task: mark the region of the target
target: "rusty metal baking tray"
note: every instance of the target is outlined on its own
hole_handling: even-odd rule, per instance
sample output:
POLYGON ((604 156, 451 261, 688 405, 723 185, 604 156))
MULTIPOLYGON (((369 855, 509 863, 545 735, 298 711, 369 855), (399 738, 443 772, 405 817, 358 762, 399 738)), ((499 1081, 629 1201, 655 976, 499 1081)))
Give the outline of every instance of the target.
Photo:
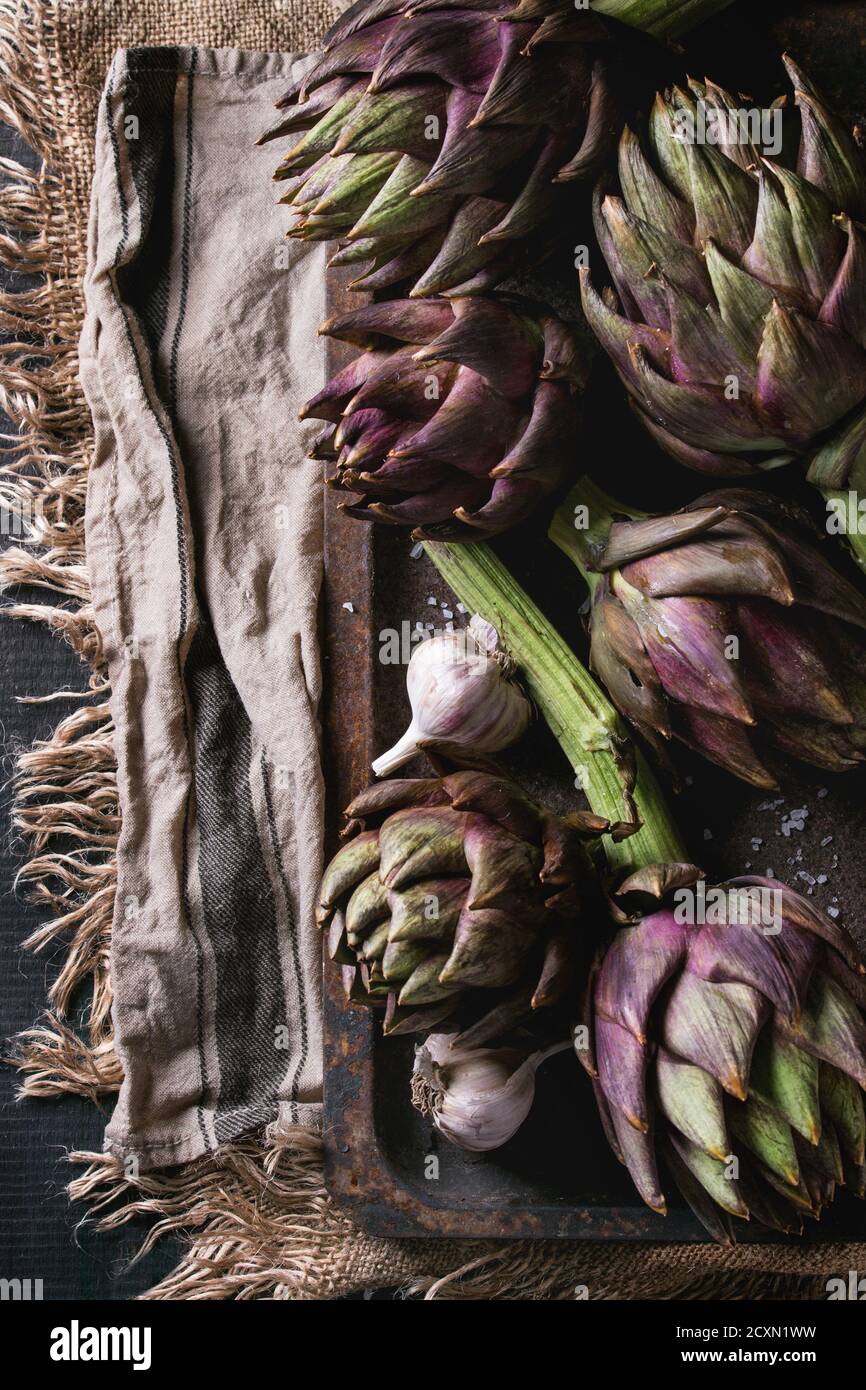
MULTIPOLYGON (((539 1073, 536 1101, 529 1119, 511 1142, 491 1155, 468 1155, 448 1145, 408 1103, 413 1039, 382 1040, 377 1023, 365 1010, 345 1007, 338 970, 325 967, 325 1128, 327 1188, 362 1228, 381 1235, 703 1241, 706 1235, 687 1209, 675 1205, 665 1219, 645 1209, 601 1135, 589 1086, 567 1052, 552 1059, 539 1073)), ((367 781, 371 757, 394 742, 406 724, 405 667, 384 665, 377 658, 381 630, 429 618, 428 596, 444 602, 451 597, 426 557, 412 559, 406 537, 381 526, 374 530, 340 516, 329 493, 326 510, 326 586, 324 611, 325 737, 329 809, 329 851, 335 848, 340 809, 367 781)), ((783 788, 783 806, 688 757, 681 767, 687 783, 677 799, 679 818, 697 862, 718 877, 745 871, 748 863, 796 883, 798 872, 827 873, 827 882, 814 888, 815 902, 838 905, 841 918, 866 946, 866 776, 795 776, 783 788), (783 814, 795 806, 809 808, 805 831, 787 838, 779 831, 783 814)), ((677 51, 629 38, 629 81, 635 109, 645 109, 654 86, 704 73, 762 101, 784 89, 779 54, 787 48, 809 68, 840 110, 862 123, 866 101, 866 7, 857 0, 753 4, 741 0, 677 51)), ((576 467, 591 468, 635 504, 681 504, 701 491, 700 482, 658 454, 629 418, 610 373, 601 366, 592 382, 576 467)), ((584 651, 579 612, 582 596, 576 571, 545 539, 544 517, 497 548, 578 653, 584 651)), ((575 802, 563 756, 545 728, 537 727, 505 760, 529 788, 563 810, 575 802)), ((810 1239, 866 1239, 866 1207, 843 1193, 810 1239)), ((560 301, 574 292, 553 267, 549 285, 560 301)), ((329 286, 332 310, 350 302, 336 275, 329 286)), ((574 242, 587 239, 587 212, 578 209, 574 242)), ((802 497, 814 510, 815 498, 803 487, 802 497)))

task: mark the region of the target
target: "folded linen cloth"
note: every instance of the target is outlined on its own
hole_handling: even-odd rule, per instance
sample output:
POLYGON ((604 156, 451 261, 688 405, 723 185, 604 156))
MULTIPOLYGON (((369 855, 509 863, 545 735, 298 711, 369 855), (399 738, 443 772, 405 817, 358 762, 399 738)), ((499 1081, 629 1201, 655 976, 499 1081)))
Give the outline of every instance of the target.
POLYGON ((119 51, 112 62, 100 110, 90 224, 80 373, 96 430, 86 509, 86 539, 96 621, 104 640, 111 681, 122 820, 111 953, 114 1028, 125 1079, 106 1136, 106 1149, 141 1170, 188 1161, 272 1120, 315 1123, 321 1100, 320 946, 312 912, 321 864, 322 792, 316 712, 320 689, 316 618, 322 563, 321 466, 308 460, 297 407, 323 384, 324 250, 287 243, 270 183, 272 151, 254 146, 300 61, 296 56, 194 48, 119 51))

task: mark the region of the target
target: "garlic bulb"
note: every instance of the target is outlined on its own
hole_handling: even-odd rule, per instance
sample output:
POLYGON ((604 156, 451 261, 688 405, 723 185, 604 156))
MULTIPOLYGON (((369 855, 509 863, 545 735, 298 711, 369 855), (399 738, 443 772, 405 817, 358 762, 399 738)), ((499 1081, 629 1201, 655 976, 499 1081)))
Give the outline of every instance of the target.
POLYGON ((530 1113, 535 1094, 535 1074, 539 1065, 550 1056, 571 1047, 569 1040, 530 1054, 509 1048, 451 1049, 456 1034, 432 1034, 417 1048, 412 1083, 412 1103, 423 1113, 431 1116, 436 1127, 455 1145, 469 1151, 484 1152, 499 1148, 514 1135, 530 1113))
POLYGON ((513 663, 499 648, 499 635, 491 624, 475 614, 466 630, 442 633, 422 641, 412 654, 407 671, 407 687, 412 713, 410 725, 396 745, 371 763, 376 776, 385 776, 412 758, 423 741, 436 740, 451 743, 478 753, 493 753, 508 747, 525 731, 531 715, 531 704, 511 678, 513 663))

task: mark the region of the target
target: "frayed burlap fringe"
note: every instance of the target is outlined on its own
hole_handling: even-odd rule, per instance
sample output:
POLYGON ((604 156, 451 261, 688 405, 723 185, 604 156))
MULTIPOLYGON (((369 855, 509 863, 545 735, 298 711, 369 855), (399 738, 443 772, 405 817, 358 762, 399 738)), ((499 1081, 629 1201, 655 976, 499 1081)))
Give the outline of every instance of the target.
POLYGON ((254 1139, 228 1146, 216 1157, 200 1160, 180 1170, 137 1177, 111 1156, 75 1153, 69 1158, 88 1167, 70 1186, 72 1197, 89 1202, 88 1221, 112 1230, 141 1215, 153 1221, 142 1254, 168 1233, 183 1233, 189 1242, 185 1256, 173 1272, 144 1295, 143 1299, 328 1299, 346 1292, 390 1287, 431 1300, 729 1300, 826 1297, 826 1278, 866 1266, 866 1246, 780 1247, 741 1247, 732 1251, 715 1247, 537 1242, 390 1241, 363 1236, 333 1207, 322 1184, 321 1138, 307 1129, 272 1127, 264 1146, 254 1139))
MULTIPOLYGON (((122 1072, 111 1040, 109 950, 119 823, 111 726, 100 640, 90 613, 83 521, 92 428, 77 378, 77 346, 83 314, 82 287, 96 117, 105 72, 115 47, 193 43, 269 50, 314 43, 341 4, 340 0, 196 0, 137 0, 129 6, 116 0, 0 0, 0 119, 17 129, 43 163, 37 172, 5 159, 0 165, 5 184, 0 205, 0 266, 39 279, 37 286, 0 294, 0 332, 12 339, 0 353, 0 404, 14 424, 14 436, 0 440, 0 507, 17 520, 20 542, 0 557, 0 587, 44 589, 46 604, 11 602, 6 616, 42 621, 64 638, 91 668, 89 690, 53 696, 83 700, 48 739, 17 759, 15 827, 31 856, 18 882, 52 913, 27 944, 35 949, 64 939, 68 957, 51 991, 51 1012, 17 1041, 26 1096, 84 1095, 94 1100, 119 1087, 122 1072), (92 980, 92 1003, 80 1030, 71 1024, 78 987, 92 980)), ((186 1252, 175 1270, 144 1296, 148 1299, 324 1299, 359 1290, 396 1286, 430 1300, 822 1297, 826 1276, 866 1268, 865 1246, 714 1247, 525 1242, 386 1241, 365 1236, 331 1203, 324 1188, 321 1138, 297 1127, 246 1139, 181 1169, 140 1176, 111 1155, 71 1153, 80 1170, 69 1195, 88 1204, 86 1220, 108 1230, 143 1215, 152 1223, 141 1254, 172 1232, 186 1240, 186 1252)))
POLYGON ((0 263, 13 277, 0 296, 0 331, 8 340, 0 352, 0 404, 14 430, 0 440, 0 501, 7 533, 16 539, 0 556, 0 591, 36 588, 46 593, 45 603, 11 601, 3 607, 5 617, 40 621, 67 640, 90 669, 89 689, 55 696, 90 701, 61 721, 53 736, 16 757, 12 824, 27 858, 16 885, 53 915, 23 945, 37 951, 60 940, 67 946, 64 963, 49 993, 50 1013, 17 1039, 12 1059, 23 1075, 22 1094, 44 1096, 72 1093, 95 1097, 120 1085, 120 1066, 111 1041, 108 953, 113 905, 118 818, 115 769, 100 640, 90 613, 84 539, 84 506, 92 438, 90 418, 78 380, 77 345, 82 319, 83 247, 71 229, 82 209, 67 199, 68 190, 55 160, 61 134, 43 92, 56 78, 52 14, 4 0, 0 4, 0 119, 17 130, 42 164, 36 171, 12 160, 1 161, 4 183, 0 213, 0 263), (69 1017, 83 985, 93 985, 85 1019, 86 1042, 70 1024, 69 1017))

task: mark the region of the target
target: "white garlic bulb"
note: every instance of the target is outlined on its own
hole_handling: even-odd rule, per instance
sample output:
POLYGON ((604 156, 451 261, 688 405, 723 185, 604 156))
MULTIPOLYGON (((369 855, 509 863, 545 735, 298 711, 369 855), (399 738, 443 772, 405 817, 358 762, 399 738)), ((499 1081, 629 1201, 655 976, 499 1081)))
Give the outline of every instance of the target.
POLYGON ((507 1048, 451 1049, 456 1034, 432 1034, 417 1048, 412 1083, 412 1102, 423 1114, 429 1114, 437 1128, 455 1145, 469 1151, 484 1152, 499 1148, 513 1136, 528 1116, 534 1100, 536 1070, 546 1058, 571 1047, 570 1040, 530 1054, 507 1048))
POLYGON ((395 746, 375 760, 371 767, 377 776, 385 776, 411 759, 422 742, 433 740, 447 742, 480 754, 495 753, 511 745, 524 732, 531 716, 531 704, 511 678, 512 662, 500 649, 498 632, 491 624, 475 614, 466 630, 441 633, 421 642, 412 654, 407 671, 407 688, 413 717, 407 730, 395 746))

